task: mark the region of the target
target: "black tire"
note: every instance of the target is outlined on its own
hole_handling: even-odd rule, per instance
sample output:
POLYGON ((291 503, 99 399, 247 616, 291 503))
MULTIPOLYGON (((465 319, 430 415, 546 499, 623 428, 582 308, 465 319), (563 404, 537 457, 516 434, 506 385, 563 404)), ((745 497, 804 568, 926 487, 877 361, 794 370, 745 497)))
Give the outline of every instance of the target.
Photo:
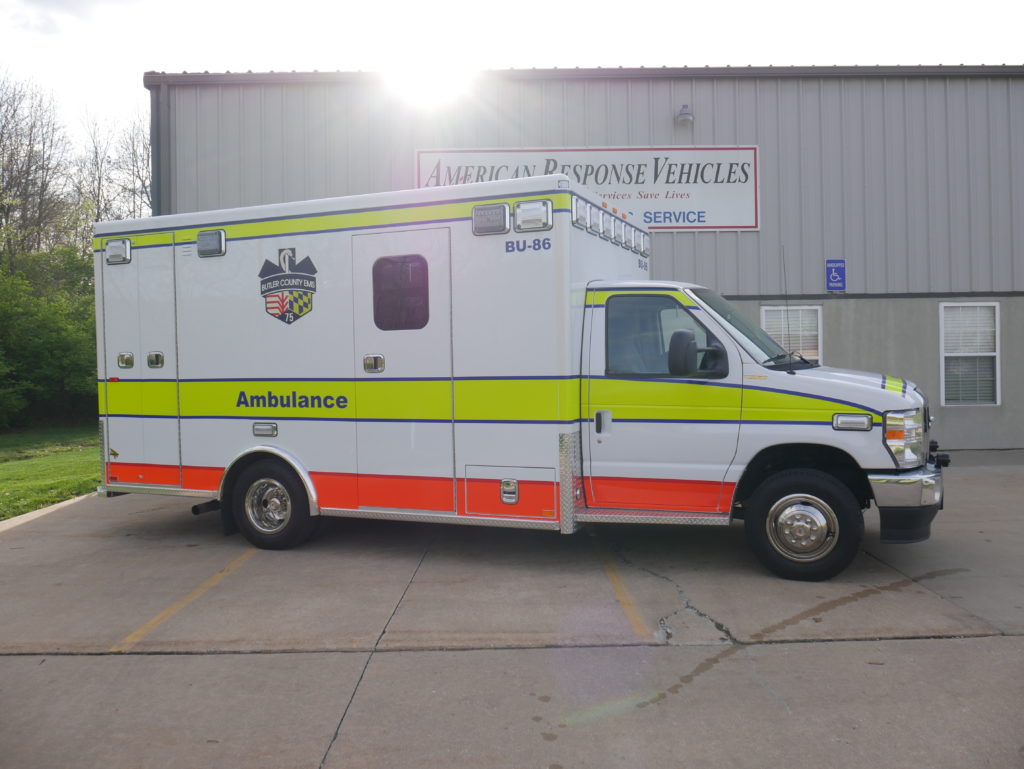
POLYGON ((235 522, 248 541, 263 549, 285 549, 297 546, 306 541, 314 531, 315 523, 309 512, 309 502, 306 490, 294 471, 282 463, 274 460, 260 460, 245 468, 239 475, 233 487, 232 505, 235 522))
POLYGON ((745 532, 748 546, 765 566, 777 575, 787 579, 806 581, 827 580, 843 571, 857 555, 863 538, 864 524, 861 507, 848 487, 834 477, 822 471, 807 469, 794 469, 780 472, 762 482, 745 504, 745 532))

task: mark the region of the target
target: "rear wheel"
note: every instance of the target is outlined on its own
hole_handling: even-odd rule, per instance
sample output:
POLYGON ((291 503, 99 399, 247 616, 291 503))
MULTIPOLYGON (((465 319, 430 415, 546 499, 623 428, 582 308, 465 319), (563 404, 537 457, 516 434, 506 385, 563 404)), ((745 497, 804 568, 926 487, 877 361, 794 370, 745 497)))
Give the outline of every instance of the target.
POLYGON ((261 460, 242 470, 235 484, 233 496, 233 510, 235 521, 245 537, 255 546, 266 549, 284 549, 296 546, 306 541, 313 532, 314 522, 309 513, 309 501, 304 487, 294 471, 281 463, 273 460, 261 460))
POLYGON ((829 474, 812 469, 796 469, 781 472, 765 480, 754 492, 745 505, 745 531, 748 545, 765 566, 778 575, 788 579, 811 581, 826 580, 841 572, 850 564, 858 552, 863 536, 863 515, 856 498, 844 484, 829 474))

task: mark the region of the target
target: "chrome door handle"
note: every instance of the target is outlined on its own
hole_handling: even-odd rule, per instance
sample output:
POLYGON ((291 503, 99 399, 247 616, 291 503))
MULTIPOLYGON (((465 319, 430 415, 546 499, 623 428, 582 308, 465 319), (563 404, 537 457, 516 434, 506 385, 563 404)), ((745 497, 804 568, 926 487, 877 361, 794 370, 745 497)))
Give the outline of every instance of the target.
POLYGON ((380 373, 384 371, 385 367, 385 360, 383 355, 375 354, 370 354, 363 357, 363 367, 365 373, 380 373))

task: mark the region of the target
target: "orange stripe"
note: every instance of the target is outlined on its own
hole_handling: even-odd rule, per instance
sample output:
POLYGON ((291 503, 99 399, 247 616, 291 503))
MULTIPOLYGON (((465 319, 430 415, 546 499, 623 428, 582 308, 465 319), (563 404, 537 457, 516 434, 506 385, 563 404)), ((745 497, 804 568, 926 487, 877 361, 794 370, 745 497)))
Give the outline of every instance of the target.
POLYGON ((329 508, 356 509, 360 507, 375 507, 416 510, 453 511, 453 478, 371 475, 315 472, 310 474, 316 489, 320 506, 329 508))
MULTIPOLYGON (((413 510, 452 511, 453 480, 449 478, 349 474, 316 472, 310 474, 322 507, 348 509, 375 507, 413 510)), ((594 477, 588 479, 593 495, 590 505, 626 510, 710 512, 728 513, 736 484, 710 481, 594 477)), ((558 516, 558 483, 520 480, 518 503, 512 505, 501 502, 500 479, 459 479, 459 514, 552 520, 558 516)), ((216 492, 225 471, 219 468, 129 463, 107 463, 105 470, 107 483, 171 486, 216 492)))
POLYGON ((165 465, 126 463, 108 463, 106 469, 106 475, 108 483, 126 483, 169 486, 181 486, 181 475, 179 465, 165 465))
POLYGON ((319 506, 324 507, 346 509, 355 509, 358 505, 358 497, 357 476, 353 474, 329 473, 315 472, 309 474, 316 490, 319 506))
POLYGON ((454 483, 452 478, 441 478, 394 476, 358 475, 358 497, 360 507, 376 507, 439 511, 454 511, 454 483))
POLYGON ((502 503, 500 487, 501 481, 497 479, 460 479, 459 508, 459 515, 485 515, 491 517, 516 517, 554 520, 557 515, 558 483, 543 481, 518 481, 518 502, 514 504, 502 503))
POLYGON ((598 507, 611 507, 623 509, 707 512, 728 512, 735 484, 706 481, 663 479, 591 477, 588 484, 593 494, 592 505, 598 507))
POLYGON ((200 490, 219 491, 221 481, 225 472, 223 468, 199 467, 186 467, 182 467, 182 482, 183 488, 189 489, 200 490))

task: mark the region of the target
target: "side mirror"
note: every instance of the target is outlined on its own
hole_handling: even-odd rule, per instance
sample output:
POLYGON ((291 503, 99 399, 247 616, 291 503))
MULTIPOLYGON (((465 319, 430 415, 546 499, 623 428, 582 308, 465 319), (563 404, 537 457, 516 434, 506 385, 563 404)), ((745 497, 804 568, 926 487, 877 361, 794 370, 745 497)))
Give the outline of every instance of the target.
POLYGON ((669 372, 671 376, 684 377, 692 376, 697 373, 698 367, 697 361, 698 349, 694 332, 689 329, 679 329, 674 331, 670 339, 668 355, 669 372))
POLYGON ((705 348, 698 348, 698 352, 705 354, 702 362, 703 368, 701 373, 710 379, 725 378, 728 374, 728 357, 724 346, 717 340, 714 339, 709 342, 709 346, 705 348))

